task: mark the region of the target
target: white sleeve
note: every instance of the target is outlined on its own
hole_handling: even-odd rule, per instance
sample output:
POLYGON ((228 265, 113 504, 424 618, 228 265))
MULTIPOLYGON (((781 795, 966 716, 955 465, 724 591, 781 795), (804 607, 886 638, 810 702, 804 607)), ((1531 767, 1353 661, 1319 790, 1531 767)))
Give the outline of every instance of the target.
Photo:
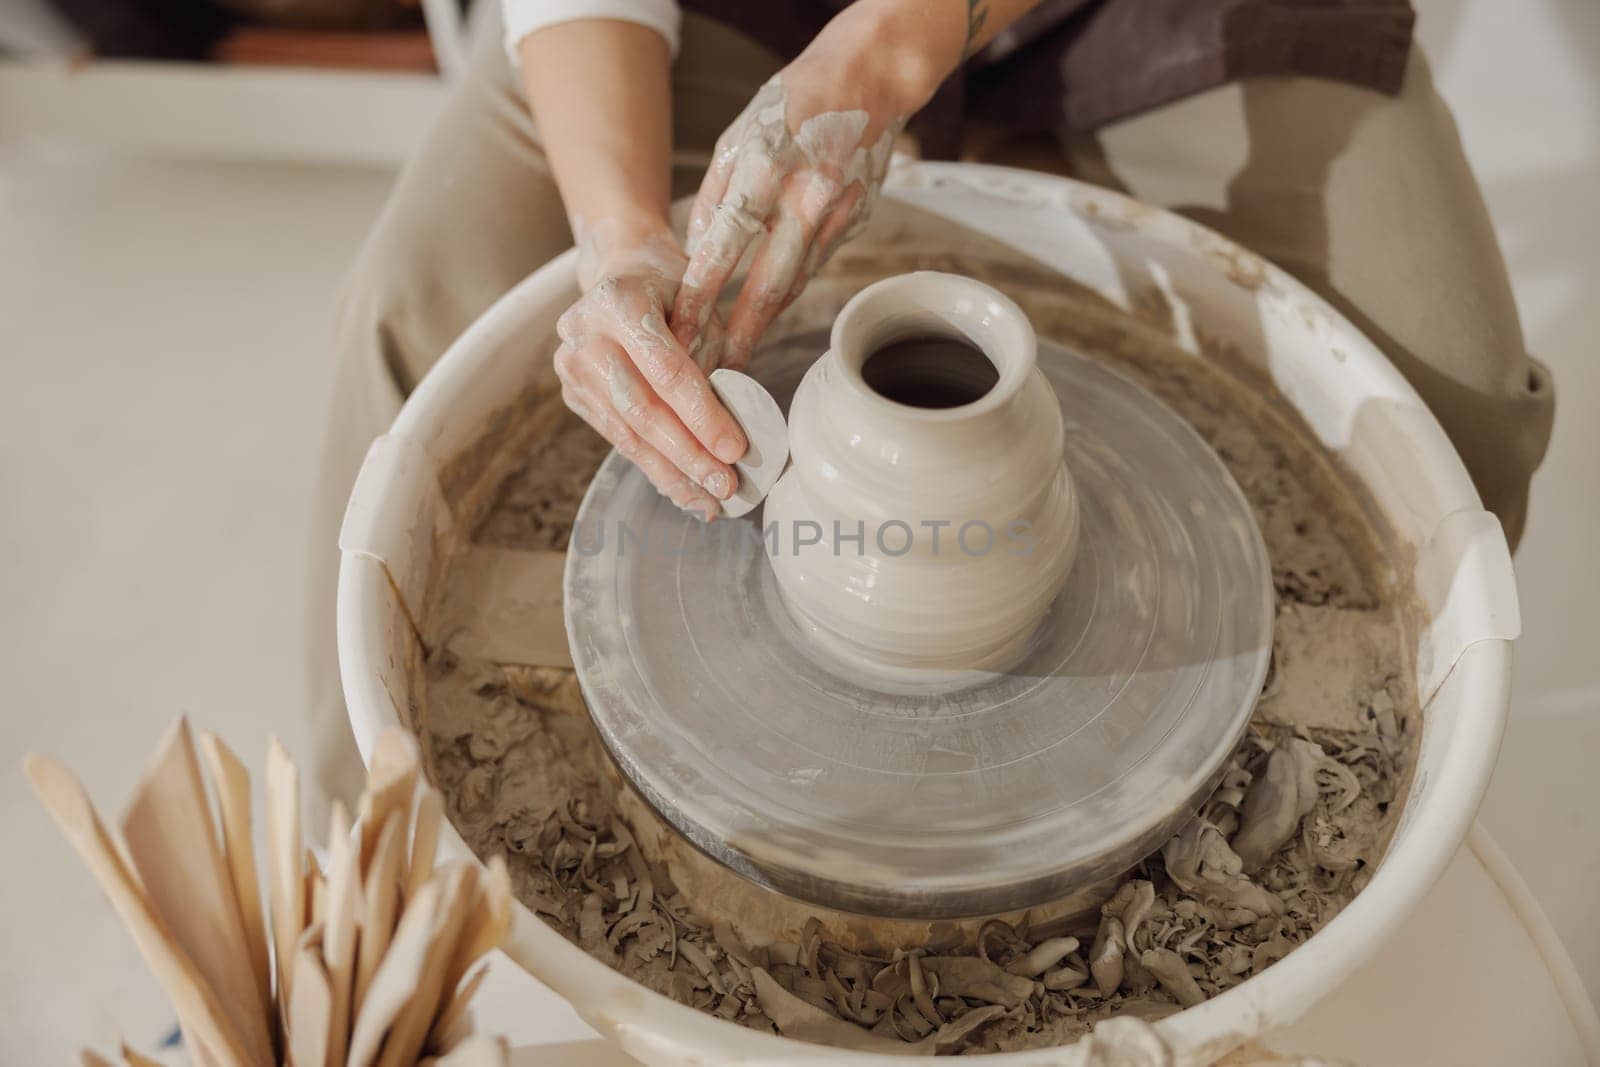
POLYGON ((677 0, 502 0, 505 46, 514 66, 518 63, 517 47, 522 39, 533 32, 555 24, 585 19, 611 19, 635 23, 656 30, 667 42, 673 57, 678 53, 681 12, 677 0))

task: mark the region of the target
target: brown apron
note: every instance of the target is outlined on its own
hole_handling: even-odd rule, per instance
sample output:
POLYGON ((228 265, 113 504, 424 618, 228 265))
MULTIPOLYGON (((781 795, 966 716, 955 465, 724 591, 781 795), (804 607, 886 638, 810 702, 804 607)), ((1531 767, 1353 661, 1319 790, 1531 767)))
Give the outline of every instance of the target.
MULTIPOLYGON (((948 80, 912 125, 927 157, 952 158, 959 154, 962 120, 975 120, 1019 132, 1056 134, 1087 130, 1238 78, 1265 75, 1303 75, 1337 80, 1395 94, 1403 77, 1415 15, 1408 0, 1044 0, 973 57, 948 80)), ((847 0, 684 0, 683 6, 736 28, 788 59, 798 54, 847 0)))

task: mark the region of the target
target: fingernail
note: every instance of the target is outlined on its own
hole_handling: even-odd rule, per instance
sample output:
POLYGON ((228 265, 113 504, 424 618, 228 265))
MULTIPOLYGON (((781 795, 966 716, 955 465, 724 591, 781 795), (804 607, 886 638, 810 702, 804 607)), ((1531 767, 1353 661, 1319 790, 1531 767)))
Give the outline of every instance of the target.
POLYGON ((730 476, 724 471, 714 471, 703 479, 701 483, 706 490, 719 499, 726 499, 731 493, 733 488, 730 476))
POLYGON ((712 449, 713 454, 720 460, 726 463, 732 463, 741 458, 747 448, 734 436, 729 434, 721 437, 717 440, 712 449))

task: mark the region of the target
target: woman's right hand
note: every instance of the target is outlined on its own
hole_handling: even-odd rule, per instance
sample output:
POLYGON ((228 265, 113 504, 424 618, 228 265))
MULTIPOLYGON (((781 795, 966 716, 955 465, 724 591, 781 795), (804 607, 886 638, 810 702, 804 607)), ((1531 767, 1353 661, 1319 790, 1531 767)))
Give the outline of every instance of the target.
POLYGON ((704 368, 715 367, 719 346, 715 327, 697 340, 695 357, 669 332, 667 321, 688 260, 664 220, 629 226, 608 219, 593 227, 579 226, 579 281, 583 294, 561 317, 556 327, 563 343, 555 354, 555 368, 563 386, 563 401, 643 472, 655 487, 681 508, 709 522, 721 512, 718 501, 731 496, 738 477, 729 465, 742 456, 748 446, 742 430, 713 393, 704 368))

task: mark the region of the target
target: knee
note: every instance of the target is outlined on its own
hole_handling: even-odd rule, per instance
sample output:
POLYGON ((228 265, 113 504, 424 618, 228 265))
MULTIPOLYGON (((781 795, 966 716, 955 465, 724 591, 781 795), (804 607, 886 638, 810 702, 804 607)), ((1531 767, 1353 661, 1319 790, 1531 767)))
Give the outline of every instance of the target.
POLYGON ((1447 428, 1462 454, 1487 509, 1501 520, 1509 544, 1515 549, 1525 528, 1532 477, 1545 456, 1553 428, 1555 401, 1553 380, 1546 367, 1529 357, 1519 361, 1515 380, 1502 395, 1492 399, 1495 410, 1483 421, 1454 419, 1467 425, 1447 428))

